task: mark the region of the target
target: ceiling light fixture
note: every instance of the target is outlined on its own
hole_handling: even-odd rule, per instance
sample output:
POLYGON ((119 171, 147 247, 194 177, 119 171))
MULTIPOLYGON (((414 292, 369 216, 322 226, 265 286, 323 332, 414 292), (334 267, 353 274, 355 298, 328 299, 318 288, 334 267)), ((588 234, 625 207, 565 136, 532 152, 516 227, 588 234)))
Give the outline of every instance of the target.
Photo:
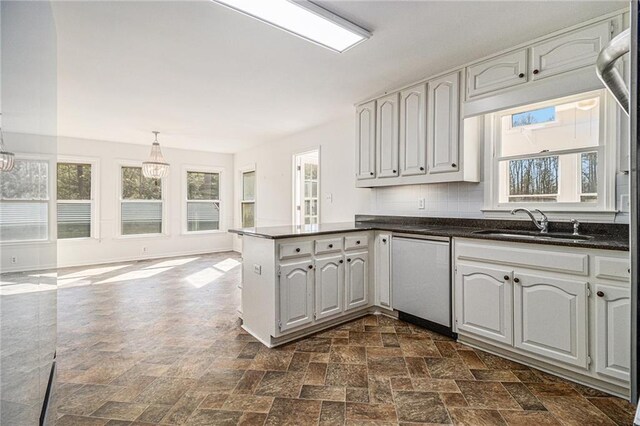
POLYGON ((319 6, 306 0, 211 0, 215 2, 276 27, 319 45, 340 53, 371 37, 371 33, 338 16, 319 6))
MULTIPOLYGON (((11 152, 6 151, 3 138, 2 125, 0 121, 0 171, 7 172, 13 170, 15 163, 15 154, 11 152)), ((0 117, 1 119, 1 112, 0 117)))
POLYGON ((149 160, 142 163, 142 171, 144 177, 158 179, 165 177, 169 174, 169 164, 165 161, 161 151, 159 143, 157 139, 159 133, 157 130, 152 132, 155 136, 155 141, 153 142, 149 160))

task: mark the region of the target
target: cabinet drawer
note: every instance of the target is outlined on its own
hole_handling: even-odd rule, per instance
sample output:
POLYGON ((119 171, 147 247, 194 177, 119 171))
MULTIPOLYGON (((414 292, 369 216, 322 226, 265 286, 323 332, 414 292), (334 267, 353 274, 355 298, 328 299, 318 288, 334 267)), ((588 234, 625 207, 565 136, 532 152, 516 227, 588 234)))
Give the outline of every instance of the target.
POLYGON ((595 259, 595 274, 596 278, 620 281, 630 281, 630 263, 629 259, 612 258, 596 256, 595 259))
POLYGON ((345 245, 344 249, 347 250, 360 249, 358 248, 368 247, 368 235, 354 235, 345 237, 345 245))
POLYGON ((342 238, 333 238, 331 239, 323 239, 315 241, 315 253, 318 254, 337 252, 342 250, 343 244, 342 238))
POLYGON ((304 256, 308 256, 312 254, 313 246, 313 241, 300 241, 302 242, 288 243, 284 243, 279 245, 279 259, 287 259, 299 257, 304 256))

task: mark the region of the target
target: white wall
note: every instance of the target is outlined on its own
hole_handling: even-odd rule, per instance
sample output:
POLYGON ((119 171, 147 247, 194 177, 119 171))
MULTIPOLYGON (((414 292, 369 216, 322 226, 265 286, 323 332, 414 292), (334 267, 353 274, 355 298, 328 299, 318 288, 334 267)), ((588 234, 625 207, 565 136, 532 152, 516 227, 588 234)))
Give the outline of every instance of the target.
MULTIPOLYGON (((353 117, 349 116, 305 131, 275 142, 269 142, 239 153, 235 154, 235 169, 237 170, 256 165, 256 226, 288 225, 292 224, 292 193, 293 155, 320 147, 320 176, 321 181, 320 192, 321 196, 320 223, 352 221, 355 213, 368 211, 371 189, 356 189, 354 183, 354 172, 355 155, 354 146, 355 130, 353 117), (331 202, 326 198, 331 195, 331 202)), ((239 176, 236 176, 236 206, 239 205, 241 187, 239 176)), ((237 210, 235 225, 240 226, 239 208, 237 210)))
MULTIPOLYGON (((233 222, 233 155, 163 148, 164 157, 172 165, 164 196, 166 207, 165 235, 158 236, 120 237, 118 216, 119 208, 118 179, 120 175, 120 161, 132 161, 141 163, 149 156, 150 146, 119 143, 59 137, 57 156, 98 161, 98 186, 96 199, 98 203, 99 233, 98 238, 57 240, 57 266, 61 267, 171 256, 229 250, 233 248, 232 236, 225 231, 233 222), (183 234, 184 166, 222 169, 221 176, 221 231, 209 234, 183 234)), ((36 263, 32 262, 34 250, 45 251, 54 241, 29 244, 3 244, 0 258, 3 271, 33 269, 37 267, 56 267, 55 257, 36 263), (12 256, 18 256, 18 264, 9 264, 12 256)), ((53 139, 31 135, 10 134, 9 138, 20 153, 32 152, 42 154, 43 144, 53 139)), ((55 194, 53 191, 50 206, 50 224, 55 227, 55 194)), ((56 157, 55 153, 49 156, 54 164, 56 157)))
POLYGON ((120 225, 118 219, 119 205, 118 182, 121 161, 143 162, 149 154, 150 146, 86 140, 60 137, 58 141, 58 156, 75 156, 79 155, 99 158, 99 207, 100 235, 98 239, 76 240, 58 240, 58 266, 65 266, 146 258, 150 258, 228 250, 232 249, 232 237, 226 231, 233 218, 233 155, 216 153, 163 148, 163 153, 171 168, 164 197, 167 209, 164 236, 119 237, 120 225), (219 232, 211 234, 183 234, 184 208, 184 170, 184 166, 199 166, 205 168, 217 168, 224 169, 221 173, 221 228, 219 232))

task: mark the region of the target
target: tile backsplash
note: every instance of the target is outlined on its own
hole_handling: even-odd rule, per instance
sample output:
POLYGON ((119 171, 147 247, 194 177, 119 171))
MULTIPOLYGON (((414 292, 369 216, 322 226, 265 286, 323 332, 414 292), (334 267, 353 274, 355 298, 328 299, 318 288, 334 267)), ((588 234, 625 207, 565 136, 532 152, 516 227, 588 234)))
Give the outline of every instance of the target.
MULTIPOLYGON (((448 183, 400 186, 376 188, 372 190, 371 203, 371 213, 378 215, 391 215, 437 217, 483 218, 484 194, 485 187, 483 183, 455 182, 457 183, 448 183), (421 208, 421 200, 424 200, 424 208, 421 208)), ((628 175, 620 173, 616 175, 616 204, 619 211, 615 219, 615 223, 629 223, 629 217, 628 208, 629 196, 628 175)))
POLYGON ((455 182, 457 183, 446 183, 374 188, 371 199, 373 214, 390 215, 401 215, 441 217, 482 218, 482 211, 484 200, 484 187, 482 183, 455 182), (424 206, 420 206, 423 199, 424 206))

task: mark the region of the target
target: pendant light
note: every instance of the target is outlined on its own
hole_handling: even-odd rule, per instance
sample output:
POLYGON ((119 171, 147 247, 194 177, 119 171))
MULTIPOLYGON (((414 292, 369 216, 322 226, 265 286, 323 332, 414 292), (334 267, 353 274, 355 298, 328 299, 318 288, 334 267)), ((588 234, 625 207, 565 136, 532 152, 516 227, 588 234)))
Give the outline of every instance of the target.
POLYGON ((165 162, 164 158, 161 151, 159 143, 157 138, 159 133, 157 130, 152 132, 155 136, 155 140, 152 145, 149 161, 143 162, 142 169, 143 177, 158 179, 165 177, 169 174, 169 163, 165 162))
MULTIPOLYGON (((6 151, 5 149, 1 121, 0 123, 0 171, 7 172, 13 170, 15 162, 15 157, 14 153, 6 151)), ((1 112, 0 117, 1 119, 1 112)))

